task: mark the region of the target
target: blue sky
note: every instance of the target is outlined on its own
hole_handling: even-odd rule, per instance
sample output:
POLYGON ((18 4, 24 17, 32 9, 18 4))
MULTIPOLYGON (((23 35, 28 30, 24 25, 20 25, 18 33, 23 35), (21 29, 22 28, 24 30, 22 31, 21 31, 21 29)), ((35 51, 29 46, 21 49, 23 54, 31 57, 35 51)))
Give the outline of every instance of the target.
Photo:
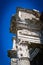
POLYGON ((12 36, 16 34, 11 34, 9 30, 10 26, 10 24, 11 16, 16 13, 16 7, 21 7, 29 9, 36 9, 40 11, 41 13, 43 10, 43 0, 0 0, 0 65, 10 65, 10 60, 7 55, 7 50, 11 49, 12 47, 12 36))

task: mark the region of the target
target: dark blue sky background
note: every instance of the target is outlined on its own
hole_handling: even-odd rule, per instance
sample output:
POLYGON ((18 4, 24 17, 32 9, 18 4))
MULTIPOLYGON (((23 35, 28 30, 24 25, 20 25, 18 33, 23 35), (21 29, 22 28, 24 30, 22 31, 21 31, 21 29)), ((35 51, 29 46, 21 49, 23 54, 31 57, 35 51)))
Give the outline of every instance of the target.
POLYGON ((10 20, 12 15, 16 13, 16 7, 21 7, 29 9, 36 9, 40 11, 41 13, 43 10, 43 0, 0 0, 0 65, 10 65, 10 60, 7 55, 7 50, 11 49, 12 47, 12 36, 15 34, 11 34, 9 31, 10 25, 10 20))

